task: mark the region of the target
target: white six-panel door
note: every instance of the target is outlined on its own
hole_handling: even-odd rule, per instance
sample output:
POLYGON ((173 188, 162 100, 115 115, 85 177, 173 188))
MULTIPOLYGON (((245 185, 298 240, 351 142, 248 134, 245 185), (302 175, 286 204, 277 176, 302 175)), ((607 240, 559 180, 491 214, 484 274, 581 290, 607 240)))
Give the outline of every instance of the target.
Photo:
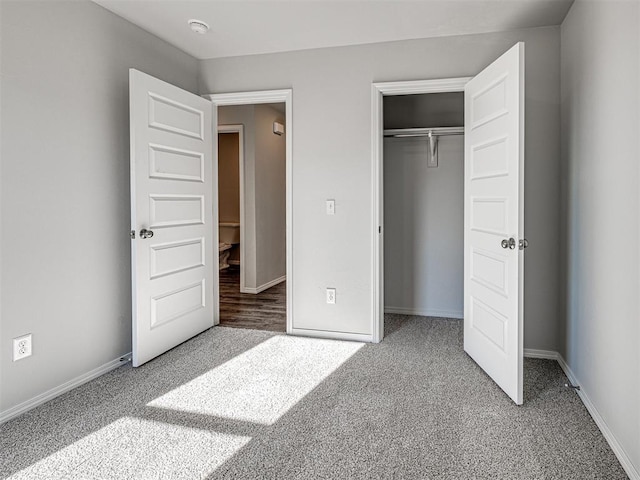
POLYGON ((217 188, 212 167, 212 106, 209 101, 135 70, 130 69, 131 213, 132 249, 133 343, 133 366, 139 366, 213 325, 213 279, 217 248, 214 244, 212 201, 217 188))
POLYGON ((523 240, 524 220, 523 186, 524 170, 524 43, 518 43, 470 81, 465 88, 465 221, 464 300, 464 349, 517 404, 523 403, 523 253, 519 247, 519 241, 523 240))

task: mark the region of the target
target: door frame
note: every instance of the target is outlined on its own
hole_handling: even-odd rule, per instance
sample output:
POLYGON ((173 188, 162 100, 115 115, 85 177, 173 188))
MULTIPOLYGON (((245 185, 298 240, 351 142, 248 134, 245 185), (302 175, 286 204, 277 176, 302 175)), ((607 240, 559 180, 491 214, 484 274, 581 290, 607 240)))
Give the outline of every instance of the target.
MULTIPOLYGON (((239 212, 240 234, 240 293, 246 293, 245 277, 245 235, 244 231, 245 225, 245 191, 244 138, 244 125, 240 124, 231 124, 227 125, 217 125, 217 134, 223 133, 238 133, 239 150, 238 151, 239 177, 239 212)), ((219 187, 218 189, 218 197, 219 195, 219 187)))
MULTIPOLYGON (((273 103, 285 103, 286 161, 286 306, 286 333, 291 334, 293 326, 293 278, 292 193, 292 140, 293 134, 292 123, 292 89, 253 91, 202 95, 212 102, 213 114, 212 124, 218 126, 218 107, 225 106, 234 106, 273 103)), ((220 312, 219 271, 217 267, 214 276, 214 325, 220 324, 220 312)), ((213 140, 213 167, 215 175, 215 181, 217 181, 218 157, 217 153, 218 145, 217 133, 213 140)), ((218 224, 218 198, 214 195, 214 224, 218 224)), ((219 243, 218 231, 214 228, 214 244, 219 243)))
POLYGON ((465 84, 474 77, 459 77, 442 79, 372 83, 371 96, 372 120, 371 124, 372 178, 372 257, 371 262, 372 280, 372 342, 377 343, 383 340, 384 334, 384 241, 383 233, 384 222, 383 157, 383 96, 454 92, 464 92, 465 84))

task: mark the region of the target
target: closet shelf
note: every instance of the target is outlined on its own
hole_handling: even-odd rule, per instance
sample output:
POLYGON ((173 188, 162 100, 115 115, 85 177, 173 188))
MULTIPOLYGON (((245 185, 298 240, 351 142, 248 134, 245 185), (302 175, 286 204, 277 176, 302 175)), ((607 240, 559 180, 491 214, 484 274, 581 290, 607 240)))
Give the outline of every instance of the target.
POLYGON ((384 137, 394 137, 398 138, 405 137, 427 137, 430 135, 435 136, 464 135, 464 127, 435 127, 415 128, 393 129, 386 129, 383 131, 384 137))

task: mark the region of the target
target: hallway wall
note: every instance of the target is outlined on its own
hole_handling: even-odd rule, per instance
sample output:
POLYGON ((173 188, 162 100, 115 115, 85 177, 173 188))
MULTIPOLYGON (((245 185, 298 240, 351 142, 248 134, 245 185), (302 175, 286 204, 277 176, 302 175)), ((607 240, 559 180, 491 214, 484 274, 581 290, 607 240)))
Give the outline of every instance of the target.
POLYGON ((227 133, 218 133, 218 184, 219 206, 219 222, 223 222, 240 223, 240 196, 239 173, 239 133, 233 132, 227 133))

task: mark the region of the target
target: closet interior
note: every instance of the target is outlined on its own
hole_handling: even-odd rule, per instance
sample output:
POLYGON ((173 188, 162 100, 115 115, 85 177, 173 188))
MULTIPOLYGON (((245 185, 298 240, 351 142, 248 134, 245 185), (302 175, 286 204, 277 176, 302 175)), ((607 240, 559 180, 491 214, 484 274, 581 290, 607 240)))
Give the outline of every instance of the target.
POLYGON ((385 96, 383 101, 384 129, 384 179, 384 288, 385 312, 390 313, 456 318, 463 318, 463 273, 464 269, 463 242, 464 210, 464 92, 385 96))

